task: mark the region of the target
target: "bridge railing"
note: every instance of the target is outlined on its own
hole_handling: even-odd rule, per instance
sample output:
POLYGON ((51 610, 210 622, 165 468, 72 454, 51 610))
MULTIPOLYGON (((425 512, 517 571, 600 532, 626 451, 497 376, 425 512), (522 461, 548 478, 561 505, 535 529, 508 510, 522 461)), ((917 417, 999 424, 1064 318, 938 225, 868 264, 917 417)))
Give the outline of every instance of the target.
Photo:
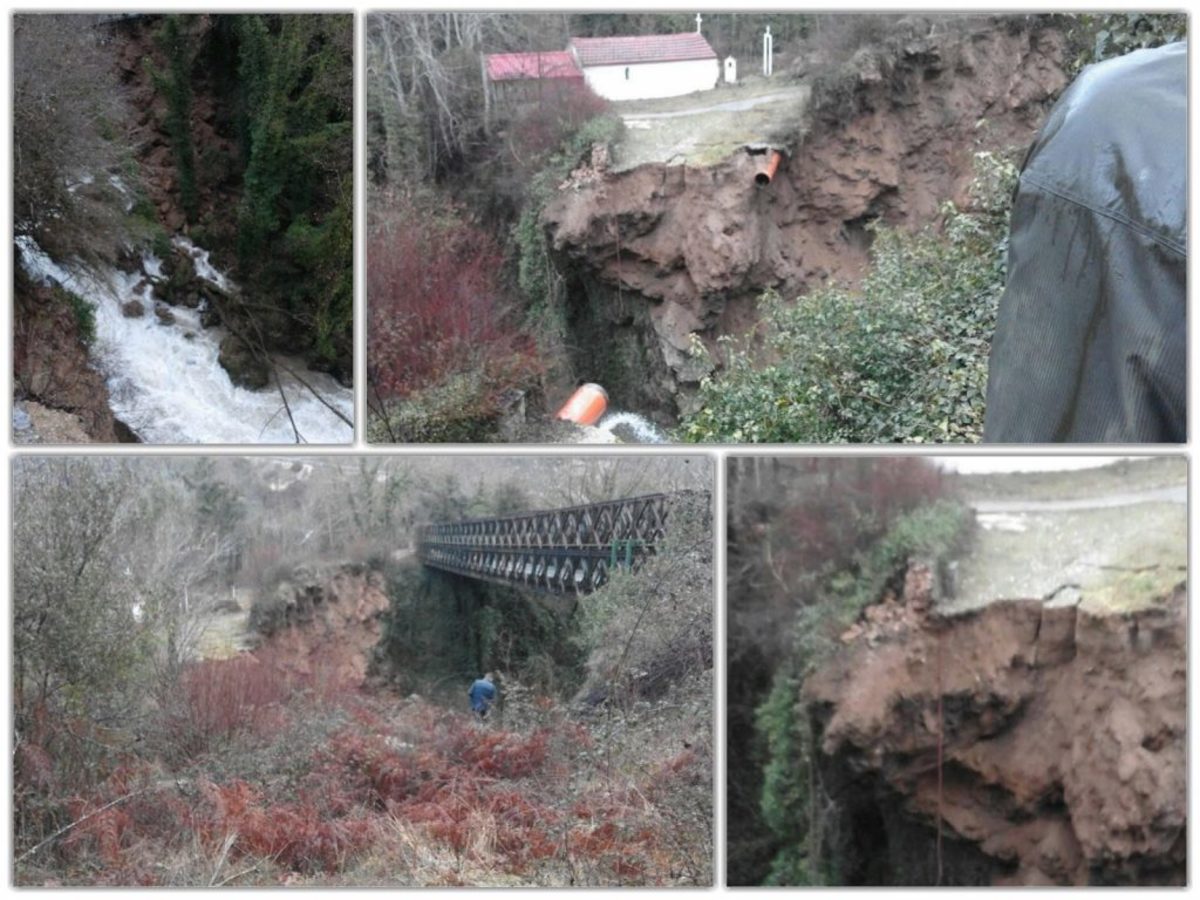
POLYGON ((684 498, 702 495, 707 508, 708 492, 679 492, 647 495, 597 503, 490 518, 426 525, 418 529, 417 552, 423 564, 462 575, 558 594, 586 594, 601 587, 615 568, 634 569, 655 550, 667 534, 672 508, 684 498))

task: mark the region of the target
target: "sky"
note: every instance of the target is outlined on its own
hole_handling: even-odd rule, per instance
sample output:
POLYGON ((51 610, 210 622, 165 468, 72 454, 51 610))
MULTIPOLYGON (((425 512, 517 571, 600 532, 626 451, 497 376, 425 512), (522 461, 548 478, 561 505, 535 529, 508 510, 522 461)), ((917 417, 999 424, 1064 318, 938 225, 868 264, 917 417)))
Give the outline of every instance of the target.
POLYGON ((932 458, 941 467, 967 473, 1064 470, 1069 469, 1080 469, 1107 465, 1127 457, 1115 456, 973 456, 938 456, 932 458))

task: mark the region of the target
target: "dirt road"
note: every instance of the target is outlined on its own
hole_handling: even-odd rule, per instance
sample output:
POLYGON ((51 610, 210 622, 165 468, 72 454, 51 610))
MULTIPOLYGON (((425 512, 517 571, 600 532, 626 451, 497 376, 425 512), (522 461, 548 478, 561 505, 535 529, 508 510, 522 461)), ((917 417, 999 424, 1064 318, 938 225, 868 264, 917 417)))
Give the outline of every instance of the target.
POLYGON ((750 144, 786 142, 785 136, 800 128, 810 94, 808 85, 761 81, 652 103, 618 104, 616 108, 626 127, 625 135, 614 151, 614 169, 625 170, 652 163, 686 164, 694 166, 711 165, 750 144))
POLYGON ((1187 541, 1187 486, 1180 485, 1133 492, 1105 494, 1094 498, 1046 501, 974 501, 978 527, 973 547, 958 564, 956 591, 942 606, 948 611, 961 611, 1004 599, 1041 598, 1055 604, 1078 603, 1086 607, 1128 611, 1149 604, 1186 579, 1187 541))
POLYGON ((632 122, 678 118, 718 112, 732 112, 748 110, 764 104, 783 100, 794 99, 797 95, 797 91, 793 88, 762 95, 731 100, 707 106, 696 106, 670 111, 643 113, 631 112, 622 114, 621 118, 628 124, 632 122))
POLYGON ((1067 500, 1037 501, 1019 500, 996 501, 980 500, 971 503, 972 508, 981 516, 996 514, 1030 514, 1075 511, 1093 509, 1107 509, 1150 502, 1187 504, 1187 490, 1185 484, 1168 487, 1130 492, 1116 493, 1098 497, 1067 500))

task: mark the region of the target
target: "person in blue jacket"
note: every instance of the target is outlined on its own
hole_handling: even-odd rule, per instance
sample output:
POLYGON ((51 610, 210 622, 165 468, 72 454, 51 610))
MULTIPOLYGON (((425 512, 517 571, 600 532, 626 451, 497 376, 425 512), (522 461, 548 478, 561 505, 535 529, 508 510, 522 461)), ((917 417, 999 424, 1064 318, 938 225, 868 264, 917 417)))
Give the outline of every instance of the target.
POLYGON ((497 693, 492 674, 488 673, 473 682, 468 692, 468 695, 472 709, 481 721, 487 718, 491 705, 496 698, 497 693))

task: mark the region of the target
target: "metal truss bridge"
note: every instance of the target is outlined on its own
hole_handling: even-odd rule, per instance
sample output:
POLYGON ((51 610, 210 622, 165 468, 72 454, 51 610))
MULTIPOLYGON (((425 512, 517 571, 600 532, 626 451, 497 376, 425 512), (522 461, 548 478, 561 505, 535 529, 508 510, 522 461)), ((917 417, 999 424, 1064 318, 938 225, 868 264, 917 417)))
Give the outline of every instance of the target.
POLYGON ((614 569, 635 569, 659 547, 668 531, 672 514, 680 503, 702 504, 703 514, 708 515, 709 495, 701 490, 656 494, 578 506, 481 519, 425 525, 418 529, 416 550, 419 560, 426 566, 464 576, 557 595, 584 595, 604 586, 614 569))

